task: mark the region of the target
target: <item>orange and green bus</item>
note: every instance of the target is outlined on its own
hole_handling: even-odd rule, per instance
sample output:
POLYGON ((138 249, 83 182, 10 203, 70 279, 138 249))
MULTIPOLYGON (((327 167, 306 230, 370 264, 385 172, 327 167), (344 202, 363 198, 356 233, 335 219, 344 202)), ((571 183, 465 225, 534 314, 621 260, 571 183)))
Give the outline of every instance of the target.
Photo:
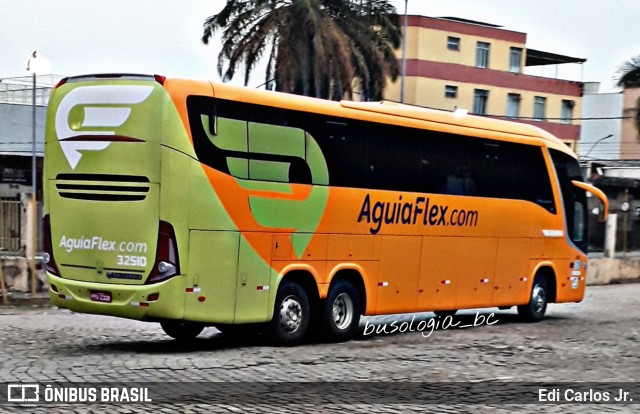
POLYGON ((584 182, 575 155, 559 140, 534 126, 390 103, 334 102, 208 82, 126 74, 67 77, 52 91, 47 118, 45 154, 45 258, 51 299, 55 305, 75 311, 158 322, 169 336, 181 339, 195 338, 208 325, 225 332, 263 331, 282 344, 296 344, 309 334, 331 341, 349 340, 357 330, 361 316, 432 311, 444 316, 462 309, 515 306, 525 321, 542 320, 548 303, 579 302, 584 298, 587 261, 587 191, 607 205, 605 194, 584 182))

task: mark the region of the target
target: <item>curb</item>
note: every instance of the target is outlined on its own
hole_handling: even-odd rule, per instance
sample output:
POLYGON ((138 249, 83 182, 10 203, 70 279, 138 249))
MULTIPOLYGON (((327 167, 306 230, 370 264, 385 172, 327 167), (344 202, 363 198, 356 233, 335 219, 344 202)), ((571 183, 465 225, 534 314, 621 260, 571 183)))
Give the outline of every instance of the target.
POLYGON ((44 307, 51 306, 50 298, 48 292, 42 292, 36 293, 34 297, 30 293, 22 292, 7 292, 7 303, 5 304, 0 300, 0 307, 44 307))

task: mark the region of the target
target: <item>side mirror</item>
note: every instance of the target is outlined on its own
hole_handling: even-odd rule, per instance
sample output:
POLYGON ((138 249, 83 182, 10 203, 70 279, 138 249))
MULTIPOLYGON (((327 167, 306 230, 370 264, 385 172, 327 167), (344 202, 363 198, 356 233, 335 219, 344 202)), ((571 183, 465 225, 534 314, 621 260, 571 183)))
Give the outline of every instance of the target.
POLYGON ((600 222, 605 222, 606 220, 605 214, 602 204, 599 205, 601 206, 593 208, 591 212, 593 215, 597 216, 597 220, 600 222))
POLYGON ((591 211, 598 216, 598 222, 606 222, 608 215, 608 200, 605 194, 599 189, 589 184, 579 181, 573 180, 572 183, 573 185, 594 195, 601 203, 601 205, 591 211))

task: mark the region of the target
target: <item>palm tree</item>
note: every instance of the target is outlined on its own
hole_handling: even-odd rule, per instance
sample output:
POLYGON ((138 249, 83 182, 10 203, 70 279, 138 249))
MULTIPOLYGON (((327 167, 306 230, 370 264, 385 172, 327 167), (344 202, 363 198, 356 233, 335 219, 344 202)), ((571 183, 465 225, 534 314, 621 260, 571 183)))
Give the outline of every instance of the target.
POLYGON ((640 87, 640 56, 632 58, 623 64, 618 70, 618 80, 617 85, 624 88, 627 87, 640 87))
MULTIPOLYGON (((621 66, 618 71, 618 80, 617 85, 623 88, 640 88, 640 55, 630 59, 621 66)), ((637 129, 640 130, 640 99, 637 100, 635 111, 635 121, 637 129)))
POLYGON ((336 100, 351 96, 357 88, 362 100, 380 100, 388 77, 395 81, 399 71, 394 49, 399 47, 401 39, 398 16, 394 7, 386 0, 228 0, 222 12, 205 19, 202 40, 206 45, 218 30, 222 30, 222 48, 218 58, 218 71, 224 82, 232 79, 240 66, 244 64, 244 81, 246 85, 252 72, 262 57, 267 56, 266 75, 267 88, 285 92, 336 100))

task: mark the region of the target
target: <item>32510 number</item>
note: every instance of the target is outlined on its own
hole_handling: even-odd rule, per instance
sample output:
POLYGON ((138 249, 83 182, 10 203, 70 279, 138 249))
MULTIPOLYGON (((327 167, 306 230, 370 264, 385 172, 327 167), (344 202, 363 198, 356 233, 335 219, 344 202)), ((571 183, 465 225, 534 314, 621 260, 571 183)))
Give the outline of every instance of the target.
POLYGON ((142 267, 146 267, 147 263, 147 260, 145 256, 137 256, 121 255, 117 255, 117 265, 121 266, 142 267))

